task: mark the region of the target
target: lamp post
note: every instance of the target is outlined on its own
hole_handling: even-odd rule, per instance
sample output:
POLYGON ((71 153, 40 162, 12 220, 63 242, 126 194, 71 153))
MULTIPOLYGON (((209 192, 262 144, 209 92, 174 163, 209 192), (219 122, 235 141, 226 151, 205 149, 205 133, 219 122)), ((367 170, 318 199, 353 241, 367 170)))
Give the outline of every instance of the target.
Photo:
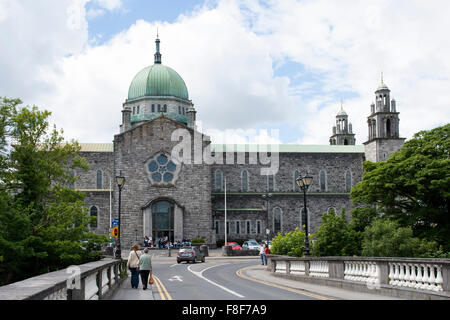
POLYGON ((305 255, 308 256, 310 255, 309 237, 308 218, 306 200, 306 192, 311 184, 313 179, 311 176, 306 175, 306 176, 296 179, 296 182, 300 189, 303 191, 304 195, 304 204, 305 224, 305 255))
POLYGON ((266 200, 266 230, 267 246, 269 246, 269 236, 270 232, 269 225, 269 200, 272 196, 272 194, 271 193, 267 193, 262 195, 262 198, 266 200))
POLYGON ((117 246, 115 256, 116 259, 121 259, 121 245, 120 240, 121 220, 121 192, 124 186, 125 182, 125 177, 122 176, 122 172, 120 170, 120 175, 115 177, 119 190, 118 212, 118 231, 117 246))

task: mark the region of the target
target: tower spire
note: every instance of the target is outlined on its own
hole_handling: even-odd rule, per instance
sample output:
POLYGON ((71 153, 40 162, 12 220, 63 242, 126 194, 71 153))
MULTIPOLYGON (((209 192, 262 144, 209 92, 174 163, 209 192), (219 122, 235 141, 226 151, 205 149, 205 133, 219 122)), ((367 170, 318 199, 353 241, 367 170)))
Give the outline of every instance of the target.
POLYGON ((383 76, 383 72, 381 72, 381 82, 382 86, 384 83, 383 76))
POLYGON ((156 52, 154 56, 154 63, 156 64, 160 64, 163 62, 161 62, 160 45, 159 35, 159 31, 157 28, 157 37, 155 42, 156 44, 156 52))

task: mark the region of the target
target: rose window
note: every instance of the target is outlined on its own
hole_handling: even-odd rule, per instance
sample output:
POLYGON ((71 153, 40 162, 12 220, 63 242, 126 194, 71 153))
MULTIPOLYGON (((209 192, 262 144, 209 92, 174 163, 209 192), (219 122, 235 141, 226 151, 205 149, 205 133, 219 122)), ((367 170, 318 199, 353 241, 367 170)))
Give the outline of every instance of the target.
POLYGON ((150 180, 155 184, 173 184, 175 181, 179 171, 179 166, 166 155, 164 154, 158 154, 153 158, 148 161, 147 165, 150 176, 150 180))

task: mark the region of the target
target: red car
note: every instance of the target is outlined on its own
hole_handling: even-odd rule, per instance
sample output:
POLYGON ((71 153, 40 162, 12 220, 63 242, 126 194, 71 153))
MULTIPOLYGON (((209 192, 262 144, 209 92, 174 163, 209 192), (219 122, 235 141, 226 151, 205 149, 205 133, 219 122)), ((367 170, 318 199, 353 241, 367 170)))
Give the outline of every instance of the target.
POLYGON ((232 247, 233 250, 242 250, 242 248, 238 243, 234 242, 228 242, 227 245, 232 247))

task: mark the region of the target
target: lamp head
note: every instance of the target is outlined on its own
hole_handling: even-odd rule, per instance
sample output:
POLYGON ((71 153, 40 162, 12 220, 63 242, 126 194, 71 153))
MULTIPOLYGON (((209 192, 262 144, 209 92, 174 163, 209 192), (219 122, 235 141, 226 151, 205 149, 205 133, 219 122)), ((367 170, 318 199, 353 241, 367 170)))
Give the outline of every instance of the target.
POLYGON ((307 190, 312 183, 313 179, 313 177, 311 176, 306 175, 306 176, 296 179, 296 182, 300 189, 303 190, 307 190))
POLYGON ((116 177, 115 176, 116 182, 120 190, 122 190, 123 187, 125 183, 125 179, 126 181, 125 177, 121 176, 117 176, 116 177))

